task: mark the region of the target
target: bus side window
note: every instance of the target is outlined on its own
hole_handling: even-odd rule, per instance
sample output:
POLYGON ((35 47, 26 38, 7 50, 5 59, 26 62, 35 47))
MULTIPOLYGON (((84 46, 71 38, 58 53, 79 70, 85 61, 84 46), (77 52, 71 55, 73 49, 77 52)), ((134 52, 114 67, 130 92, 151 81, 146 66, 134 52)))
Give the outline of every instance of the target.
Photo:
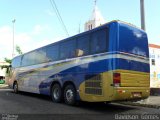
POLYGON ((47 61, 54 61, 59 60, 59 45, 52 45, 47 47, 46 48, 46 57, 47 61))
POLYGON ((47 62, 46 57, 46 48, 42 48, 40 49, 35 51, 35 64, 39 64, 42 63, 47 62))
POLYGON ((75 57, 78 57, 83 56, 84 52, 84 51, 80 49, 76 49, 75 52, 75 57))
POLYGON ((74 39, 72 40, 66 41, 60 44, 60 59, 64 59, 71 58, 75 57, 76 43, 76 40, 74 39))
POLYGON ((27 64, 27 59, 26 55, 23 55, 22 60, 22 66, 26 66, 27 64))
POLYGON ((22 59, 22 66, 28 66, 36 64, 35 61, 35 51, 31 52, 30 52, 24 55, 22 59))
POLYGON ((85 36, 80 37, 76 40, 78 40, 77 43, 77 49, 82 50, 83 51, 83 55, 88 55, 89 53, 89 44, 90 36, 89 35, 85 35, 85 36))
POLYGON ((91 42, 91 54, 101 53, 107 51, 107 39, 106 34, 107 36, 106 32, 107 33, 105 29, 101 30, 98 30, 100 31, 94 32, 92 33, 91 42))
POLYGON ((12 67, 14 68, 22 66, 21 65, 21 60, 22 56, 19 56, 15 58, 12 60, 12 67))

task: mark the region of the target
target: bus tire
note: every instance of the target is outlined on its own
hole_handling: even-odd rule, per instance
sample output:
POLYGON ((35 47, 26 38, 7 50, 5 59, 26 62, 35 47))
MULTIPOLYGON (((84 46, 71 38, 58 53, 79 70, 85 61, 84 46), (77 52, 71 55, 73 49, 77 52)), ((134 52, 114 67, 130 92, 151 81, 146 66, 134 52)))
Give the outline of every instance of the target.
POLYGON ((71 84, 67 85, 64 89, 64 102, 69 105, 75 105, 76 101, 76 91, 75 87, 71 84))
POLYGON ((17 94, 18 92, 18 83, 16 81, 13 86, 13 92, 17 94))
POLYGON ((56 84, 53 85, 51 91, 51 97, 53 102, 58 103, 62 101, 62 90, 60 85, 56 83, 56 84))

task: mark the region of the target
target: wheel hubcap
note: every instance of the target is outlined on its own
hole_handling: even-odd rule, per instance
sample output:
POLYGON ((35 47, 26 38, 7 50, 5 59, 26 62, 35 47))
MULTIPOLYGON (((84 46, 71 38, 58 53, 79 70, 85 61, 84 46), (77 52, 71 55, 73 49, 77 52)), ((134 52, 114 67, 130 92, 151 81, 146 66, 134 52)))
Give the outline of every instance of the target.
POLYGON ((60 98, 59 97, 59 89, 57 88, 55 88, 53 92, 53 97, 56 99, 60 98))
POLYGON ((73 98, 73 91, 69 89, 69 90, 66 91, 66 97, 67 101, 71 101, 73 98))

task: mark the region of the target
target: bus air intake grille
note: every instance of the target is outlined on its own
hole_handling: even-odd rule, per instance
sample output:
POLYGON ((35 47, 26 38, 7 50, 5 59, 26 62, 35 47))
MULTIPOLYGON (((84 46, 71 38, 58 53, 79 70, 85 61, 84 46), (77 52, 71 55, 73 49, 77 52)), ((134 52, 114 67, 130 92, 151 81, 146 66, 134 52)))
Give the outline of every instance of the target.
POLYGON ((90 88, 85 88, 85 93, 88 94, 101 95, 102 95, 102 89, 98 89, 90 88))
POLYGON ((92 75, 86 75, 85 78, 86 79, 85 84, 85 93, 87 94, 98 95, 102 95, 102 81, 101 76, 99 73, 98 75, 96 74, 92 75))

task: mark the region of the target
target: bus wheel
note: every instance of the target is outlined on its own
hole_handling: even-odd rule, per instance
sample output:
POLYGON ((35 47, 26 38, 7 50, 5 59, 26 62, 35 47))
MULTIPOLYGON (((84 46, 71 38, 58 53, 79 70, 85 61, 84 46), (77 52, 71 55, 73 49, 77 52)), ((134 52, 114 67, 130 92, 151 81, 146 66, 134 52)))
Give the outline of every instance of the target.
POLYGON ((67 85, 64 90, 64 100, 66 104, 71 105, 75 105, 76 101, 76 90, 74 86, 70 84, 71 85, 67 85))
POLYGON ((61 88, 59 84, 55 84, 52 86, 51 93, 51 97, 53 101, 54 102, 58 103, 61 102, 62 98, 62 92, 61 88))
POLYGON ((14 93, 18 93, 18 83, 16 81, 13 86, 13 89, 14 93))

